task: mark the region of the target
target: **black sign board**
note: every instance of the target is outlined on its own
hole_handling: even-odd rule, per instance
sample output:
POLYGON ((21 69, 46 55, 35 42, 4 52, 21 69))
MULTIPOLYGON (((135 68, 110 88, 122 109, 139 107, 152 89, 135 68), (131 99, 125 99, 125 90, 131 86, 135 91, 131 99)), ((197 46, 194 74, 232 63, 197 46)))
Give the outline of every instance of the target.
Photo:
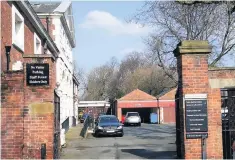
POLYGON ((185 108, 186 128, 186 132, 207 132, 208 130, 208 123, 207 106, 207 100, 185 100, 185 108))
POLYGON ((186 133, 186 139, 193 139, 204 138, 202 137, 208 138, 208 133, 186 133))
POLYGON ((29 63, 31 64, 26 64, 26 70, 27 74, 26 77, 27 81, 27 85, 36 86, 49 85, 49 64, 39 63, 29 63))

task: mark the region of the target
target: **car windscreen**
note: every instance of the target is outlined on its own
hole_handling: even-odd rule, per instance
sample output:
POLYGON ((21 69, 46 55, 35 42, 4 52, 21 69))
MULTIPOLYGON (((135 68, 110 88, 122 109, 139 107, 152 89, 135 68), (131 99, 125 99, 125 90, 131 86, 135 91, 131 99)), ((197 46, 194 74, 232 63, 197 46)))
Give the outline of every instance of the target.
POLYGON ((128 117, 133 116, 139 116, 139 114, 137 113, 128 113, 127 117, 128 115, 128 117))
POLYGON ((115 117, 100 117, 99 123, 117 123, 118 121, 119 120, 115 117))

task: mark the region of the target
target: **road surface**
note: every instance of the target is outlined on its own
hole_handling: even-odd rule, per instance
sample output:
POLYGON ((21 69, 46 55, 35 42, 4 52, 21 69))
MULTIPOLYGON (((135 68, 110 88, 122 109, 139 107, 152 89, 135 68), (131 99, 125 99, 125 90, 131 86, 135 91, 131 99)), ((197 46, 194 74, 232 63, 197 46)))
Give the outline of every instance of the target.
POLYGON ((68 141, 67 147, 63 149, 61 157, 63 159, 169 159, 176 158, 175 132, 175 125, 168 125, 146 124, 142 124, 142 127, 124 127, 124 137, 106 137, 96 138, 91 135, 86 139, 73 139, 72 141, 68 141))

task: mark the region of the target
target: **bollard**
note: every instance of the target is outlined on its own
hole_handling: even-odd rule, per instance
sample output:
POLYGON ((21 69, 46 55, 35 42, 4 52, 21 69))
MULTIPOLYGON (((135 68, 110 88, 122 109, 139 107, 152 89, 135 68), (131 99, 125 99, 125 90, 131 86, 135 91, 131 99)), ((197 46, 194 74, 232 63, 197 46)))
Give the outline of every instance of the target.
POLYGON ((46 159, 46 144, 44 143, 42 144, 41 145, 41 159, 46 159))
POLYGON ((206 137, 204 134, 202 137, 202 159, 207 159, 206 145, 206 137))

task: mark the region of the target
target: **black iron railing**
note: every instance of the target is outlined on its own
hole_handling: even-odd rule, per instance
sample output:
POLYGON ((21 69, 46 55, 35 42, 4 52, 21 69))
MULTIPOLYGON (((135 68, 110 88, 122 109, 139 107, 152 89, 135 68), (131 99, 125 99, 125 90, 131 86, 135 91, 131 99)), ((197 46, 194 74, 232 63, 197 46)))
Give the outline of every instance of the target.
POLYGON ((233 89, 223 89, 221 90, 222 110, 222 127, 223 145, 223 158, 226 159, 234 159, 233 154, 232 146, 235 141, 235 88, 233 89))
POLYGON ((54 132, 53 149, 53 158, 55 159, 59 159, 60 155, 60 98, 55 92, 54 95, 54 132))

